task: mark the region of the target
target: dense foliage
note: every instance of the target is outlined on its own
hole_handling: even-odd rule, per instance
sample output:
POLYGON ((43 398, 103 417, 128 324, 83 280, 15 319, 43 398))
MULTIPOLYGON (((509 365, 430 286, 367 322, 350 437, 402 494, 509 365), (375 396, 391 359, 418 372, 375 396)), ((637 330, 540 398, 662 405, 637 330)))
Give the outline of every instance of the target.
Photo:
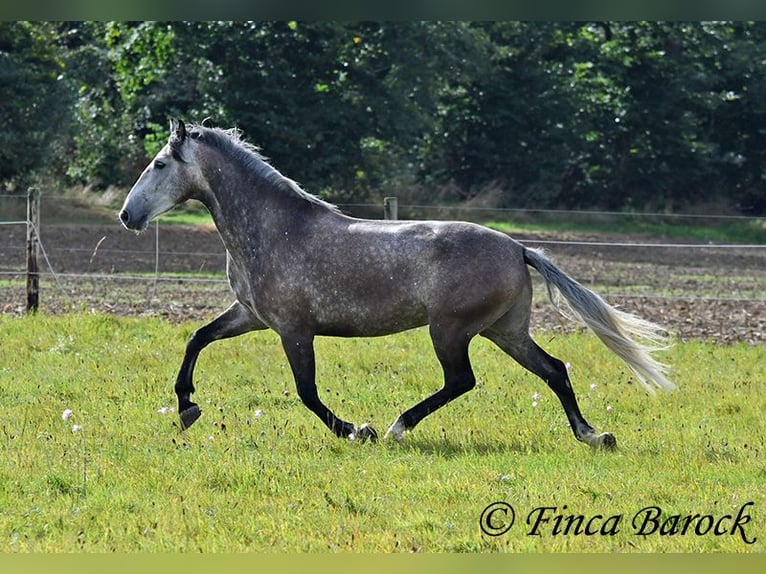
POLYGON ((335 201, 367 201, 391 192, 429 202, 466 200, 483 193, 500 206, 671 210, 712 209, 766 214, 766 23, 602 22, 597 23, 443 22, 351 23, 321 22, 109 22, 23 23, 0 23, 0 181, 17 189, 41 176, 62 185, 129 186, 166 137, 169 116, 242 130, 280 169, 312 191, 335 201))

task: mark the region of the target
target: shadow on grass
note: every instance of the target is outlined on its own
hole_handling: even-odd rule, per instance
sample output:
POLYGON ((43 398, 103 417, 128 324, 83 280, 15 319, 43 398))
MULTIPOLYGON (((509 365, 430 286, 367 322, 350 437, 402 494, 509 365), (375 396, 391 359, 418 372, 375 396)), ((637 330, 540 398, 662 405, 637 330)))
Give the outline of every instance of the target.
POLYGON ((550 446, 536 441, 510 440, 497 440, 485 437, 451 438, 433 438, 427 437, 421 438, 407 437, 401 445, 394 445, 404 450, 448 459, 466 456, 509 454, 531 454, 549 452, 550 446))

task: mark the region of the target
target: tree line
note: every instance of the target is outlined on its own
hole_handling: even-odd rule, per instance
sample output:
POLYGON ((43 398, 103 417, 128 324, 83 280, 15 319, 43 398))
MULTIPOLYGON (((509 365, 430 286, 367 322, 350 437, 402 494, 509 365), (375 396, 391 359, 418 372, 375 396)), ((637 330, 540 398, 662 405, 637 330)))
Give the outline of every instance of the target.
POLYGON ((766 215, 766 22, 308 22, 1 22, 0 32, 0 180, 6 190, 20 189, 38 180, 61 186, 128 187, 167 139, 169 117, 221 127, 237 127, 270 158, 274 166, 312 192, 336 202, 369 201, 391 193, 425 202, 459 202, 487 196, 499 207, 635 210, 721 210, 757 215, 766 215))

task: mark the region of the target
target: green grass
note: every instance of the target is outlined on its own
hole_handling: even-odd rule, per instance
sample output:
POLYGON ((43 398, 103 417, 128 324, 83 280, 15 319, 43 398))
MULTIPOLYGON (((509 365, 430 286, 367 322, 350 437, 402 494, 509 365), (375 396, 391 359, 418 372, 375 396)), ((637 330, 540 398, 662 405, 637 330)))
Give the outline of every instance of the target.
MULTIPOLYGON (((172 386, 186 340, 196 325, 102 315, 37 316, 24 318, 0 317, 0 552, 153 551, 205 551, 541 552, 545 551, 632 552, 763 551, 766 540, 766 438, 763 349, 744 345, 722 346, 700 342, 681 343, 667 353, 679 391, 652 397, 632 383, 624 367, 590 335, 537 335, 538 343, 571 365, 573 381, 584 414, 591 423, 616 435, 620 449, 612 453, 594 451, 574 440, 555 396, 488 342, 478 339, 471 348, 479 384, 471 393, 425 419, 403 444, 386 442, 360 444, 335 439, 299 401, 276 335, 266 331, 216 343, 204 352, 197 367, 197 395, 204 414, 193 428, 180 433, 174 413, 160 414, 159 409, 176 406, 172 386), (739 535, 635 535, 632 516, 647 506, 660 506, 665 520, 675 514, 735 515, 745 503, 752 518, 744 532, 757 543, 748 546, 739 535), (527 515, 543 506, 555 506, 560 514, 622 516, 618 534, 554 534, 552 522, 537 536, 528 536, 527 515), (478 521, 483 508, 497 500, 514 505, 517 521, 507 534, 495 538, 482 534, 478 521), (61 420, 65 408, 74 411, 70 420, 61 420)), ((419 330, 382 339, 317 339, 319 393, 339 415, 358 423, 369 422, 382 433, 400 412, 439 386, 439 372, 425 331, 419 330)))
POLYGON ((200 225, 209 226, 214 224, 212 217, 208 211, 200 204, 195 202, 191 202, 178 207, 167 213, 161 216, 160 220, 163 224, 200 225))

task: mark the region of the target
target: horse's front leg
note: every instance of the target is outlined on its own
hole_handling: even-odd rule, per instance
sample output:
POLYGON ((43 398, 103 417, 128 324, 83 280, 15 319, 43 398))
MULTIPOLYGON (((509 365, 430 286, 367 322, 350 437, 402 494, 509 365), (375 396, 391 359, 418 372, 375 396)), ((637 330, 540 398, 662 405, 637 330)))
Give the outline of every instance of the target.
POLYGON ((369 439, 373 441, 377 440, 377 433, 372 427, 365 425, 358 427, 337 417, 319 398, 315 378, 315 357, 313 345, 313 336, 309 334, 288 333, 281 336, 283 346, 295 379, 298 394, 304 404, 338 437, 362 441, 369 439))
POLYGON ((235 302, 225 311, 208 324, 197 330, 188 341, 183 361, 178 374, 175 385, 175 391, 178 398, 178 409, 182 430, 188 428, 200 417, 201 411, 198 405, 190 400, 190 396, 195 390, 193 383, 193 374, 197 359, 201 351, 211 343, 217 340, 234 337, 248 332, 268 328, 260 321, 244 306, 240 302, 235 302))

